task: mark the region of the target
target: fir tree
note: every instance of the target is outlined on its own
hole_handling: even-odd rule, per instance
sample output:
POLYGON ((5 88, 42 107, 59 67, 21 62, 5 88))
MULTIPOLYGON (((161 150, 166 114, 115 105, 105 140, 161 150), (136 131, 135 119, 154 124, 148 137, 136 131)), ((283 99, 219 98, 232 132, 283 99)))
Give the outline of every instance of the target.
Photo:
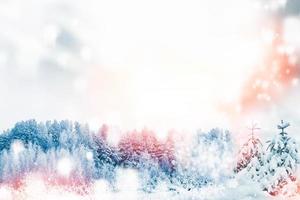
POLYGON ((270 194, 275 195, 282 192, 283 188, 287 185, 291 183, 295 182, 296 178, 295 174, 297 169, 297 164, 299 163, 299 159, 297 145, 294 139, 288 136, 288 135, 284 130, 291 125, 282 121, 278 128, 282 131, 270 141, 267 141, 270 143, 267 148, 267 153, 265 160, 265 165, 262 169, 261 177, 260 182, 262 183, 263 189, 269 192, 270 194))
POLYGON ((262 154, 263 156, 262 148, 263 146, 260 140, 260 139, 255 136, 255 131, 259 130, 260 128, 257 127, 257 124, 252 124, 252 126, 248 128, 251 132, 250 138, 247 141, 242 147, 239 152, 237 165, 234 169, 235 172, 237 173, 242 170, 248 166, 252 159, 255 159, 255 162, 259 162, 257 164, 261 163, 262 161, 262 154))

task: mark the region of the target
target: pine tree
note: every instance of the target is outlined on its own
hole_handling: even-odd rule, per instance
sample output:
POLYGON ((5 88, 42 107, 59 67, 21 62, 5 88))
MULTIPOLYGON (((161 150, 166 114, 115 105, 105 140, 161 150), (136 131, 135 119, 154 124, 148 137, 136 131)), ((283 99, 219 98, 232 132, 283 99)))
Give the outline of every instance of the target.
POLYGON ((270 141, 267 142, 271 143, 268 146, 265 161, 265 165, 263 168, 263 173, 261 173, 261 178, 260 182, 261 182, 264 190, 268 191, 271 195, 276 195, 282 192, 286 186, 290 184, 295 182, 296 178, 295 174, 297 169, 297 165, 300 161, 299 159, 297 145, 294 139, 290 138, 284 130, 291 125, 282 121, 278 128, 282 131, 270 141))
POLYGON ((239 172, 248 166, 252 159, 255 159, 255 161, 258 165, 259 164, 262 162, 262 158, 263 152, 262 153, 263 146, 260 140, 255 135, 255 131, 261 129, 257 127, 257 124, 252 124, 252 127, 247 128, 251 131, 251 135, 250 137, 244 145, 243 143, 243 145, 239 152, 237 165, 234 169, 234 170, 237 174, 239 172))
POLYGON ((179 144, 176 148, 176 174, 174 182, 176 182, 180 185, 188 190, 199 188, 209 183, 213 183, 217 184, 228 178, 231 174, 232 170, 230 168, 232 165, 231 161, 232 155, 232 143, 231 136, 229 131, 224 131, 221 129, 215 128, 206 133, 200 131, 194 136, 195 138, 189 143, 184 142, 183 144, 179 144))

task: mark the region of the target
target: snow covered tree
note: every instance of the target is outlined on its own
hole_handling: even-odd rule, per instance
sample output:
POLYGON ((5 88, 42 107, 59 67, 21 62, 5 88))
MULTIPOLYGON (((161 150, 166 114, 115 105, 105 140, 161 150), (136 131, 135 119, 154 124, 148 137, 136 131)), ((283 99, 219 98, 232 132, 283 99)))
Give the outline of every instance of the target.
POLYGON ((231 136, 229 131, 224 131, 221 129, 216 128, 211 130, 207 133, 199 132, 192 138, 192 141, 186 141, 180 146, 176 146, 176 174, 174 182, 176 182, 180 185, 188 190, 199 188, 204 186, 209 183, 219 183, 230 177, 232 172, 232 157, 233 159, 232 150, 232 143, 231 136))
MULTIPOLYGON (((268 141, 269 144, 267 148, 266 155, 263 162, 263 165, 259 166, 259 163, 253 163, 253 167, 256 167, 257 175, 257 180, 262 183, 263 190, 267 191, 272 195, 276 195, 282 193, 290 184, 295 184, 296 176, 297 165, 299 162, 298 148, 295 140, 288 136, 288 135, 284 130, 291 125, 282 121, 278 128, 282 131, 277 135, 270 141, 268 141)), ((284 191, 287 192, 293 192, 291 191, 284 191)))
POLYGON ((236 166, 233 170, 237 173, 246 168, 251 161, 252 159, 256 159, 260 164, 262 162, 263 150, 263 146, 260 140, 260 139, 255 136, 254 132, 259 129, 257 126, 257 124, 252 124, 252 127, 251 127, 247 129, 251 130, 251 135, 250 137, 245 144, 244 143, 242 147, 239 151, 238 157, 238 161, 236 166))
POLYGON ((11 132, 8 131, 6 131, 1 134, 0 135, 0 152, 1 152, 6 149, 9 149, 10 147, 10 142, 8 138, 8 134, 11 132))
POLYGON ((94 136, 93 141, 94 139, 93 148, 92 146, 93 152, 93 157, 95 164, 96 170, 96 174, 95 178, 100 179, 98 178, 103 178, 107 180, 113 185, 115 181, 116 177, 116 168, 119 163, 120 158, 116 148, 113 147, 108 144, 107 141, 103 140, 103 138, 96 136, 94 136))
POLYGON ((34 120, 20 121, 10 130, 6 131, 0 135, 0 181, 7 181, 12 178, 21 178, 25 173, 43 170, 53 174, 57 167, 57 160, 66 155, 76 161, 77 165, 76 164, 77 175, 82 175, 89 179, 97 177, 96 176, 95 164, 93 154, 97 147, 87 127, 81 125, 77 122, 73 123, 70 121, 66 120, 58 122, 56 121, 48 121, 45 123, 38 123, 34 120))
POLYGON ((297 169, 297 163, 299 163, 298 147, 294 139, 290 138, 284 130, 291 125, 288 123, 284 123, 282 119, 280 126, 279 124, 277 128, 281 130, 280 134, 275 137, 270 143, 267 149, 268 153, 266 160, 266 165, 267 163, 266 170, 267 168, 265 179, 266 179, 265 184, 265 189, 272 194, 276 194, 286 185, 291 181, 295 181, 296 179, 295 173, 297 169))

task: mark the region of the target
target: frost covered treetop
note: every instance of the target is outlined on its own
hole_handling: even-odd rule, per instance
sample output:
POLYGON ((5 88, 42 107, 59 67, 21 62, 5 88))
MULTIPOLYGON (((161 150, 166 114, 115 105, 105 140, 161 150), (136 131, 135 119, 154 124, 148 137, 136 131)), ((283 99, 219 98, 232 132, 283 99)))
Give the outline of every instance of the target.
POLYGON ((288 134, 284 132, 284 128, 285 129, 291 125, 287 122, 283 122, 285 121, 281 120, 281 124, 276 127, 281 130, 281 134, 280 132, 281 135, 285 135, 288 134))

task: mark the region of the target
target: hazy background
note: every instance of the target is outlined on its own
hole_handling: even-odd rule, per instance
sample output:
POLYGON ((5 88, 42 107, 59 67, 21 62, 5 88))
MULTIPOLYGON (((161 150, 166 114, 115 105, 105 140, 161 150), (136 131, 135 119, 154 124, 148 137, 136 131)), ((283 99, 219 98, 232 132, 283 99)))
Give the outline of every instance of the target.
MULTIPOLYGON (((248 121, 257 120, 266 133, 274 131, 275 125, 282 118, 296 125, 291 130, 295 135, 300 129, 299 91, 298 80, 294 77, 292 86, 284 88, 284 98, 271 102, 269 106, 247 113, 238 113, 233 119, 229 113, 218 110, 218 105, 225 102, 236 103, 239 99, 245 79, 257 70, 254 66, 262 59, 265 44, 270 38, 265 32, 260 22, 275 15, 283 22, 283 32, 285 43, 292 46, 294 58, 298 61, 300 39, 300 5, 298 0, 255 1, 241 0, 190 0, 186 1, 176 0, 154 0, 150 1, 132 0, 125 1, 121 0, 102 1, 96 0, 0 0, 0 130, 10 128, 16 121, 34 118, 38 120, 63 119, 71 119, 89 123, 94 130, 104 122, 125 129, 140 128, 146 126, 161 132, 174 128, 179 129, 211 128, 217 126, 228 128, 237 127, 240 132, 244 132, 248 121)), ((239 110, 238 106, 233 108, 239 110)))

